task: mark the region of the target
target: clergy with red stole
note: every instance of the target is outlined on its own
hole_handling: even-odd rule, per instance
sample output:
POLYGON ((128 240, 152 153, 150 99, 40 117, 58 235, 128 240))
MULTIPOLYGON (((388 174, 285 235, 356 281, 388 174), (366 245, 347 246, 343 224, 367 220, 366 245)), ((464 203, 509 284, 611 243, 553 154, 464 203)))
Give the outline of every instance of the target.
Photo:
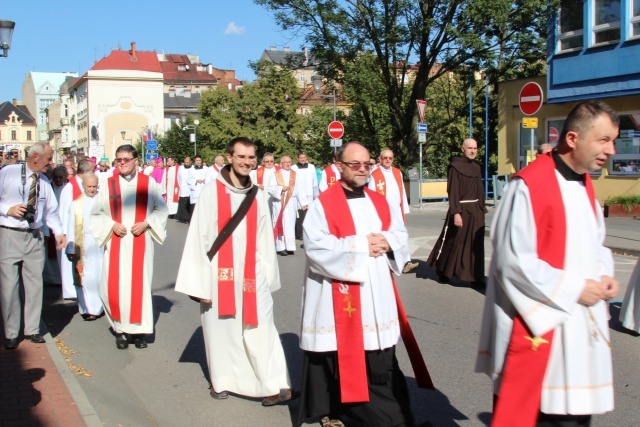
POLYGON ((366 188, 370 157, 367 149, 358 142, 350 142, 342 147, 336 156, 343 179, 322 194, 311 206, 304 222, 304 242, 308 265, 308 275, 304 283, 300 346, 304 352, 302 387, 299 423, 313 417, 322 417, 322 425, 336 425, 340 419, 345 425, 388 426, 412 426, 413 422, 406 381, 395 356, 396 346, 401 335, 410 355, 419 387, 434 387, 408 323, 393 277, 401 274, 403 263, 396 261, 407 259, 408 237, 398 205, 390 205, 385 198, 366 188))
POLYGON ((324 192, 339 181, 341 177, 340 171, 335 163, 333 163, 323 169, 318 187, 320 193, 324 192))
POLYGON ((172 217, 177 213, 180 194, 179 176, 178 172, 180 167, 175 161, 174 157, 166 157, 167 165, 165 168, 163 179, 164 189, 163 193, 166 195, 166 203, 168 208, 169 216, 172 217))
POLYGON ((100 293, 108 320, 116 335, 116 346, 120 349, 128 348, 129 334, 137 348, 147 348, 145 335, 153 332, 153 315, 152 292, 154 241, 161 244, 165 241, 168 211, 162 197, 162 188, 155 180, 137 171, 138 161, 138 154, 134 147, 128 144, 118 147, 116 152, 117 172, 105 182, 107 188, 102 188, 96 197, 91 214, 90 228, 97 244, 101 247, 105 247, 103 270, 100 293))
POLYGON ((274 236, 276 240, 276 250, 279 256, 293 255, 296 249, 295 232, 296 214, 300 205, 306 204, 306 197, 300 194, 300 185, 296 180, 297 175, 295 171, 291 169, 292 160, 288 155, 281 158, 280 170, 271 175, 268 182, 267 191, 271 197, 272 207, 272 216, 274 227, 274 236))
POLYGON ((606 231, 601 207, 596 199, 589 173, 600 170, 615 151, 614 143, 619 131, 619 116, 602 101, 586 101, 576 105, 566 119, 559 143, 555 150, 540 156, 517 174, 503 196, 491 226, 494 251, 489 274, 476 371, 485 373, 493 380, 495 403, 492 426, 589 426, 592 414, 601 414, 614 410, 614 399, 608 301, 614 298, 620 286, 613 276, 614 264, 611 251, 603 245, 606 231))
POLYGON ((372 173, 368 184, 370 189, 384 196, 390 204, 394 204, 400 206, 403 219, 409 212, 409 206, 405 188, 403 182, 402 172, 397 168, 392 165, 394 157, 393 152, 388 149, 384 149, 379 156, 380 162, 379 167, 375 168, 372 173))
POLYGON ((227 163, 214 181, 205 185, 193 213, 176 282, 176 291, 188 295, 199 303, 209 373, 211 396, 216 399, 227 399, 230 393, 251 397, 263 397, 262 406, 269 406, 292 399, 292 394, 283 347, 273 319, 274 308, 271 293, 279 289, 281 285, 275 250, 272 224, 265 192, 253 186, 249 174, 255 164, 255 146, 249 138, 234 138, 228 145, 227 163), (231 220, 237 225, 234 230, 224 229, 231 220), (246 198, 252 196, 253 191, 256 198, 242 205, 246 198), (235 217, 241 206, 246 207, 235 217), (220 235, 229 237, 217 241, 220 235))

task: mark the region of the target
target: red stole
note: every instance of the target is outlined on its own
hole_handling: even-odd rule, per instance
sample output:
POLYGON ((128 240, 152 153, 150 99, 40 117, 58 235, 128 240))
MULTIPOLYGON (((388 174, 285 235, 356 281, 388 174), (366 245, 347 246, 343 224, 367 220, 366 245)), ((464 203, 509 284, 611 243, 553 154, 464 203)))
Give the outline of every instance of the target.
MULTIPOLYGON (((376 192, 386 197, 386 181, 385 176, 382 170, 382 166, 380 166, 371 173, 371 176, 374 180, 375 184, 376 192)), ((405 216, 404 212, 403 199, 403 195, 404 187, 401 172, 399 169, 392 166, 391 170, 394 177, 399 190, 400 206, 400 210, 404 221, 405 216)))
MULTIPOLYGON (((369 400, 360 299, 360 282, 340 282, 333 279, 332 288, 337 341, 338 367, 340 378, 341 399, 342 403, 368 402, 369 400)), ((342 185, 337 185, 330 188, 319 196, 331 234, 339 238, 355 235, 355 226, 342 185)), ((418 385, 423 388, 434 388, 433 384, 408 321, 393 275, 389 272, 393 284, 397 307, 401 334, 407 348, 418 385)), ((366 193, 373 204, 382 223, 381 231, 387 231, 391 224, 391 213, 386 199, 365 187, 366 193)))
POLYGON ((69 180, 69 184, 71 184, 72 190, 72 200, 75 201, 81 194, 82 196, 82 190, 80 186, 77 181, 77 177, 75 176, 69 180))
POLYGON ((217 173, 219 173, 221 169, 215 162, 212 166, 217 173))
MULTIPOLYGON (((287 185, 289 187, 289 191, 280 199, 281 207, 279 214, 274 227, 274 238, 276 239, 279 237, 284 236, 283 217, 284 212, 292 196, 294 189, 297 175, 295 170, 291 169, 290 168, 289 181, 287 185)), ((284 179, 281 171, 277 170, 275 173, 276 180, 278 186, 285 186, 284 179)))
POLYGON ((334 185, 337 181, 337 178, 333 165, 328 165, 324 170, 328 187, 329 188, 334 185))
MULTIPOLYGON (((256 199, 254 200, 245 217, 247 239, 245 256, 243 280, 243 324, 250 326, 258 326, 256 291, 256 267, 258 208, 256 199)), ((218 316, 236 316, 234 260, 233 253, 233 234, 225 242, 218 251, 218 316)), ((218 234, 231 219, 232 215, 231 196, 230 191, 220 180, 216 180, 217 190, 218 220, 218 234)))
MULTIPOLYGON (((535 425, 539 414, 543 380, 546 370, 553 338, 553 329, 540 337, 534 337, 521 316, 517 314, 514 319, 512 332, 503 369, 501 385, 492 421, 492 426, 535 425), (534 345, 534 338, 541 338, 540 344, 534 345)), ((537 249, 538 257, 556 269, 564 268, 566 237, 566 215, 559 183, 555 174, 555 165, 551 152, 541 156, 517 174, 526 184, 530 194, 532 208, 536 225, 537 249)), ((586 190, 595 215, 596 213, 595 193, 589 174, 584 174, 583 178, 586 190)))
POLYGON ((165 191, 167 194, 167 200, 169 200, 168 197, 169 197, 168 192, 169 172, 170 168, 174 167, 175 169, 174 186, 174 190, 172 200, 176 204, 179 200, 179 191, 180 187, 179 183, 178 178, 179 165, 175 165, 173 166, 168 166, 165 168, 166 174, 165 184, 166 186, 165 191))
MULTIPOLYGON (((133 324, 141 324, 142 318, 144 267, 144 259, 146 240, 146 235, 143 233, 138 236, 134 236, 131 283, 131 301, 129 322, 133 324)), ((122 238, 112 232, 109 260, 108 285, 108 299, 112 318, 117 321, 121 321, 120 298, 120 247, 122 238)), ((147 216, 149 185, 149 177, 141 173, 137 173, 137 180, 134 223, 144 222, 147 216)), ((122 214, 123 210, 119 174, 115 173, 114 177, 108 178, 108 186, 110 209, 112 220, 118 223, 122 223, 122 214)))

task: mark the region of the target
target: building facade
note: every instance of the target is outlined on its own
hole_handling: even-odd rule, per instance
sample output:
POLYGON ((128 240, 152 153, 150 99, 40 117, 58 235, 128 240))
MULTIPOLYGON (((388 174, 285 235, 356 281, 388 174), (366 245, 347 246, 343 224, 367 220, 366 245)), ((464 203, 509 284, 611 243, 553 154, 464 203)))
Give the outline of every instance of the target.
POLYGON ((30 146, 36 142, 37 125, 35 120, 28 109, 25 105, 19 105, 14 98, 13 102, 4 102, 0 104, 0 155, 16 149, 18 150, 19 159, 24 160, 30 146))

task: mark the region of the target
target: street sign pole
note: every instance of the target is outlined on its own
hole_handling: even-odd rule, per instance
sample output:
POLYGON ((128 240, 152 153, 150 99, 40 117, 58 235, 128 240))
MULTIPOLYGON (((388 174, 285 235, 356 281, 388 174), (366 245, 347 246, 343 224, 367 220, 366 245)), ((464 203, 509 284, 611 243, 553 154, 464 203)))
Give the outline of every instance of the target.
POLYGON ((422 142, 420 142, 419 147, 419 181, 418 179, 419 187, 419 208, 421 211, 422 207, 422 169, 423 165, 421 164, 423 163, 422 156, 422 142))

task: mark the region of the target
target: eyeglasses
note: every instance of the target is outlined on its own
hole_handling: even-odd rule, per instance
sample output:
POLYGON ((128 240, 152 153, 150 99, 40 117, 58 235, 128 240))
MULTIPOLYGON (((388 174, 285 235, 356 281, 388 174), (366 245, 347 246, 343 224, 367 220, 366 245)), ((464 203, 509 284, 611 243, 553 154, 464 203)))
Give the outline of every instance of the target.
POLYGON ((347 166, 353 171, 359 171, 364 165, 365 169, 369 169, 370 165, 369 161, 363 162, 359 162, 356 161, 352 162, 338 162, 341 163, 347 166))
POLYGON ((386 157, 381 157, 382 160, 393 160, 394 157, 392 156, 384 156, 386 157))
POLYGON ((263 160, 263 163, 272 163, 275 161, 273 160, 263 160))
POLYGON ((127 164, 133 160, 135 159, 133 158, 117 158, 115 159, 116 163, 125 164, 127 164))

